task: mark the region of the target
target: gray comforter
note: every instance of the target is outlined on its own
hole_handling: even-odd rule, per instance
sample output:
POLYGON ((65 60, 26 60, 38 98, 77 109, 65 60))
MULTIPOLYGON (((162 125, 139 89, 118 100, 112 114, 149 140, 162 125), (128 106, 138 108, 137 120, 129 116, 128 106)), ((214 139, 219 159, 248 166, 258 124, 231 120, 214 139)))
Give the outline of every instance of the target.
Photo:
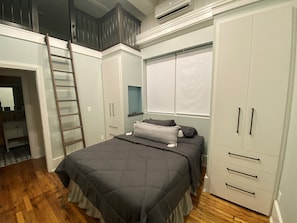
POLYGON ((112 139, 86 148, 66 156, 57 168, 56 172, 63 183, 67 187, 71 179, 78 184, 85 195, 100 211, 104 219, 108 223, 164 223, 175 208, 187 189, 191 186, 195 189, 199 185, 200 171, 200 158, 203 151, 203 145, 204 141, 203 137, 197 136, 191 139, 180 138, 178 142, 178 146, 174 148, 169 148, 164 144, 131 136, 122 135, 112 139))

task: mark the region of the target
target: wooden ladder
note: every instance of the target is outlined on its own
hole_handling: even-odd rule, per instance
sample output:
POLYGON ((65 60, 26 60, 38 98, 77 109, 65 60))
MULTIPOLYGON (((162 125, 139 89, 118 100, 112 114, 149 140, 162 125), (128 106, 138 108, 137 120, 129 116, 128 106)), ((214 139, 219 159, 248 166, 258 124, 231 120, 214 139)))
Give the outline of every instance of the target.
POLYGON ((54 54, 50 52, 53 47, 50 46, 48 33, 45 38, 48 51, 49 63, 50 67, 55 99, 59 122, 59 126, 61 134, 62 141, 64 153, 65 157, 68 153, 67 148, 75 144, 82 143, 84 149, 85 147, 85 140, 83 127, 80 107, 77 87, 77 83, 76 81, 71 43, 69 40, 67 45, 69 52, 69 56, 64 56, 65 52, 63 51, 54 54))

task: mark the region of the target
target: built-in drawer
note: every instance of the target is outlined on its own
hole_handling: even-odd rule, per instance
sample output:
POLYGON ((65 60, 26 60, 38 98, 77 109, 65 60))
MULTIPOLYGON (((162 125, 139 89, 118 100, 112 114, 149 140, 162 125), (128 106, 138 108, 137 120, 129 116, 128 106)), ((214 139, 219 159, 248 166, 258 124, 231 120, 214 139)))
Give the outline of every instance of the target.
POLYGON ((113 138, 113 137, 117 135, 122 134, 121 130, 118 126, 112 125, 108 125, 107 130, 107 139, 113 138))
POLYGON ((257 170, 263 172, 274 175, 276 174, 278 165, 278 157, 276 156, 272 156, 265 154, 259 154, 246 151, 238 149, 231 149, 220 147, 214 146, 210 148, 210 157, 213 159, 217 160, 221 160, 225 162, 233 165, 245 167, 251 169, 257 170))
POLYGON ((267 191, 259 188, 252 188, 248 185, 246 185, 240 182, 229 179, 224 178, 224 176, 217 175, 213 175, 209 177, 210 183, 210 193, 218 196, 235 203, 242 206, 258 212, 266 215, 270 215, 271 211, 272 203, 272 192, 267 191))
POLYGON ((236 184, 240 184, 252 189, 257 188, 268 191, 272 193, 273 193, 274 189, 275 179, 275 175, 270 174, 262 172, 257 170, 244 167, 237 165, 235 165, 218 160, 214 160, 215 164, 211 169, 209 174, 211 175, 209 176, 220 176, 224 179, 229 182, 236 182, 236 184))

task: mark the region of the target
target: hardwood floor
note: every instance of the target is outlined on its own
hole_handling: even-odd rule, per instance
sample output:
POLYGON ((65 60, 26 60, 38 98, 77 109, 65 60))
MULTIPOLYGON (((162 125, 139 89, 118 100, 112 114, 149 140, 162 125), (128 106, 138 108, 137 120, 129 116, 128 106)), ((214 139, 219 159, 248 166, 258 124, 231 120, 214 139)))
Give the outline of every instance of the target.
MULTIPOLYGON (((7 223, 64 223, 69 222, 74 223, 78 222, 85 223, 92 223, 99 222, 99 220, 86 216, 83 210, 79 208, 74 204, 67 201, 67 196, 68 190, 64 188, 55 173, 48 173, 46 170, 45 161, 42 157, 41 159, 31 160, 6 167, 0 168, 0 222, 7 223)), ((248 210, 211 195, 202 191, 202 186, 198 190, 198 196, 193 198, 194 208, 190 215, 184 218, 186 223, 221 223, 225 222, 260 223, 269 223, 269 218, 248 210)))

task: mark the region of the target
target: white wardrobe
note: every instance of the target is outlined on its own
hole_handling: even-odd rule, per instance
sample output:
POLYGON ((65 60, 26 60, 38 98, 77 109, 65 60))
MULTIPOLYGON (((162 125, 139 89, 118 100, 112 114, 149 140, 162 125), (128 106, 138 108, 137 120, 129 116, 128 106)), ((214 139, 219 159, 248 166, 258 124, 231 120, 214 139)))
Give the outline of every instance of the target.
POLYGON ((120 44, 104 52, 102 64, 103 90, 104 96, 106 135, 106 139, 112 138, 117 135, 133 130, 133 123, 137 120, 142 120, 142 115, 129 117, 129 109, 128 86, 133 86, 142 87, 141 57, 140 52, 120 44))
POLYGON ((208 172, 210 183, 210 193, 266 215, 270 215, 273 201, 276 195, 277 185, 277 176, 281 154, 284 147, 286 136, 286 128, 288 120, 288 109, 290 92, 293 7, 287 3, 263 8, 251 7, 247 10, 243 9, 236 12, 230 12, 215 18, 215 51, 213 87, 208 172))

